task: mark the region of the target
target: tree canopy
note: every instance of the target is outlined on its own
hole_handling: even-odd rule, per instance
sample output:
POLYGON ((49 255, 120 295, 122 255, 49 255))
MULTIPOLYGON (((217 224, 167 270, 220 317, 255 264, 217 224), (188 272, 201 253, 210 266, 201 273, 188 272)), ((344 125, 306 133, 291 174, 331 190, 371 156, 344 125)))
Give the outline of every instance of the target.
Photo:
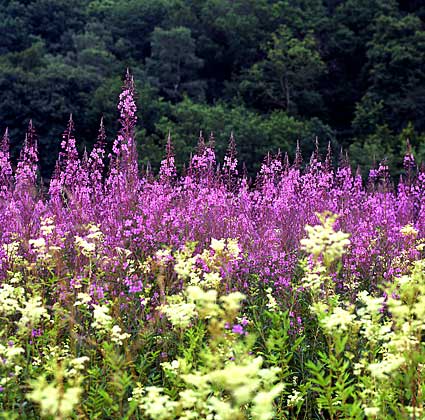
POLYGON ((39 137, 44 176, 50 176, 69 113, 73 113, 79 143, 90 149, 95 142, 99 121, 103 115, 110 146, 116 129, 115 103, 126 67, 132 69, 138 90, 139 112, 138 141, 142 161, 158 167, 170 129, 175 140, 176 156, 183 160, 197 140, 200 130, 214 131, 218 154, 225 150, 232 131, 249 170, 253 171, 266 152, 286 151, 293 157, 297 140, 301 141, 305 155, 313 151, 316 136, 324 152, 328 142, 349 149, 352 163, 366 165, 384 158, 391 160, 404 148, 407 136, 419 159, 424 159, 425 115, 425 8, 420 0, 140 0, 1 0, 0 16, 0 131, 9 128, 13 155, 16 159, 22 146, 27 123, 32 118, 39 137))

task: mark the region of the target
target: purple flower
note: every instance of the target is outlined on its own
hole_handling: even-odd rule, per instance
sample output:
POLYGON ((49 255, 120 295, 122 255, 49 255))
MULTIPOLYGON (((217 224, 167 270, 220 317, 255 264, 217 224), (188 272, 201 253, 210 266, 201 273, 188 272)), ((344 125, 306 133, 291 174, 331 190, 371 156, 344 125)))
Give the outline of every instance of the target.
POLYGON ((243 317, 240 322, 243 327, 247 326, 249 324, 249 320, 246 319, 246 317, 243 317))
POLYGON ((242 325, 238 324, 235 324, 232 329, 232 332, 236 334, 243 335, 245 333, 242 325))

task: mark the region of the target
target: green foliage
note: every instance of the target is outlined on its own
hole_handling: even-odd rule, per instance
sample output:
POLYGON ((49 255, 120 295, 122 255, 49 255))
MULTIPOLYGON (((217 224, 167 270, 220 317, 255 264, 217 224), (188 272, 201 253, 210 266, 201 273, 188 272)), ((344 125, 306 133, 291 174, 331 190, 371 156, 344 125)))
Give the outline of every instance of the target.
MULTIPOLYGON (((194 242, 173 253, 166 248, 138 262, 122 249, 122 256, 134 275, 139 269, 155 278, 162 304, 147 306, 148 317, 140 311, 140 300, 109 290, 95 301, 87 292, 91 281, 104 275, 102 265, 105 261, 103 235, 97 226, 87 226, 91 236, 73 238, 83 274, 70 290, 60 289, 62 280, 76 279, 75 273, 66 264, 66 257, 40 239, 31 239, 37 258, 26 259, 21 254, 22 239, 4 246, 11 269, 0 288, 0 314, 2 321, 0 336, 0 412, 3 419, 75 419, 190 419, 219 417, 224 419, 259 420, 302 418, 308 419, 423 418, 425 345, 423 338, 425 323, 425 259, 417 259, 405 272, 383 286, 380 294, 375 295, 365 290, 338 291, 332 279, 350 241, 347 234, 333 229, 337 216, 327 213, 317 215, 320 224, 306 227, 307 236, 300 243, 308 257, 301 264, 303 269, 296 295, 284 300, 285 291, 266 288, 252 275, 249 294, 228 291, 230 284, 214 281, 226 264, 236 262, 242 253, 235 239, 212 239, 210 246, 196 254, 194 242), (183 288, 174 294, 163 273, 165 268, 171 268, 183 288), (294 323, 293 312, 300 302, 306 303, 303 325, 294 323), (60 264, 62 278, 54 274, 60 264)), ((407 225, 401 230, 419 256, 423 254, 425 243, 413 226, 407 225)), ((55 230, 52 220, 44 220, 43 227, 55 230)))
MULTIPOLYGON (((302 242, 303 247, 314 258, 313 263, 306 266, 304 281, 306 292, 311 298, 311 310, 317 317, 319 324, 318 334, 323 334, 326 342, 326 351, 319 351, 306 365, 310 372, 310 387, 321 414, 331 419, 342 418, 360 419, 365 417, 378 418, 404 418, 417 415, 422 416, 423 405, 421 364, 425 357, 425 349, 422 336, 424 318, 422 301, 425 294, 424 260, 416 261, 412 264, 409 274, 394 278, 392 283, 382 286, 385 297, 372 295, 366 290, 358 291, 354 301, 345 300, 328 281, 336 260, 343 255, 343 246, 349 244, 344 234, 329 229, 336 219, 325 215, 321 219, 321 225, 306 228, 309 235, 302 242), (339 248, 329 259, 329 249, 339 248)), ((402 234, 417 236, 417 231, 407 225, 402 234)), ((417 250, 423 249, 423 244, 419 241, 415 244, 417 250)))
POLYGON ((352 124, 354 130, 356 134, 360 135, 364 135, 369 134, 375 130, 379 125, 383 125, 384 117, 384 104, 382 100, 376 101, 370 94, 366 94, 359 103, 356 104, 356 109, 354 118, 352 124))
POLYGON ((134 59, 138 62, 148 56, 150 48, 150 37, 155 27, 160 26, 167 16, 167 6, 171 3, 167 0, 114 0, 110 1, 91 1, 88 6, 88 14, 93 17, 91 21, 101 20, 108 29, 112 36, 113 42, 110 46, 111 52, 115 54, 119 60, 125 61, 134 59))
MULTIPOLYGON (((60 135, 63 130, 63 123, 69 114, 80 115, 92 99, 90 91, 100 85, 101 78, 97 71, 97 67, 87 66, 83 70, 71 60, 65 60, 62 56, 43 55, 43 44, 39 42, 19 53, 11 53, 2 57, 0 61, 0 85, 4 99, 0 105, 0 113, 4 122, 10 127, 12 136, 17 135, 19 125, 18 120, 24 121, 33 120, 40 138, 40 149, 44 152, 42 156, 45 167, 52 166, 57 156, 60 135), (48 126, 43 123, 47 120, 51 121, 48 126), (52 138, 56 138, 53 143, 52 138)), ((88 130, 87 126, 82 125, 77 132, 88 130)), ((12 151, 17 156, 17 149, 12 151)))
MULTIPOLYGON (((359 149, 381 156, 397 153, 398 146, 377 137, 386 125, 397 138, 410 121, 419 137, 425 132, 424 97, 425 53, 424 8, 419 1, 355 0, 328 1, 312 0, 67 0, 4 0, 0 12, 0 130, 10 127, 13 155, 17 159, 28 120, 32 117, 39 135, 44 178, 50 176, 57 153, 59 139, 70 113, 74 115, 79 143, 90 149, 95 142, 99 121, 103 114, 110 142, 116 132, 116 94, 120 78, 129 66, 138 84, 140 109, 139 148, 143 165, 150 162, 156 169, 162 158, 165 139, 164 120, 185 123, 191 118, 176 121, 174 106, 194 108, 186 96, 206 110, 231 109, 236 105, 234 124, 225 123, 243 143, 242 155, 249 171, 253 173, 269 149, 279 147, 294 155, 294 141, 286 134, 288 130, 303 141, 306 135, 305 125, 314 124, 318 129, 310 130, 324 145, 330 137, 345 148, 354 150, 354 161, 369 165, 370 159, 359 159, 359 149), (276 134, 258 133, 253 124, 282 116, 283 138, 279 141, 276 134), (240 115, 248 114, 250 123, 242 128, 240 115), (296 117, 297 124, 289 124, 287 115, 296 117)), ((205 125, 203 120, 197 119, 182 139, 180 132, 172 133, 182 143, 182 155, 187 156, 199 129, 210 130, 224 125, 221 121, 205 125)), ((414 153, 423 157, 423 145, 416 144, 414 153)), ((307 155, 313 150, 309 146, 302 151, 307 155)))
POLYGON ((386 125, 377 125, 374 132, 362 138, 354 140, 349 149, 350 158, 353 165, 358 165, 363 171, 363 175, 366 176, 368 169, 377 165, 384 160, 392 167, 392 176, 398 176, 401 172, 403 161, 401 157, 407 149, 407 140, 412 147, 412 151, 415 156, 416 161, 420 162, 424 161, 425 154, 424 143, 425 138, 423 134, 419 134, 414 128, 412 123, 410 122, 398 135, 386 125))
POLYGON ((375 26, 375 32, 367 51, 368 62, 367 66, 370 86, 369 91, 375 101, 383 101, 385 121, 394 129, 400 129, 405 123, 407 118, 414 119, 415 123, 419 130, 423 131, 425 126, 423 122, 424 118, 423 112, 424 106, 422 100, 424 93, 423 89, 425 78, 425 31, 419 18, 411 15, 407 15, 401 19, 398 17, 382 16, 377 19, 375 26))
POLYGON ((197 76, 197 72, 202 66, 202 60, 195 55, 195 43, 191 35, 190 29, 183 27, 179 27, 168 30, 166 30, 156 27, 151 36, 151 58, 147 59, 146 66, 150 81, 153 86, 158 88, 161 93, 167 98, 176 101, 182 98, 183 94, 200 99, 203 97, 204 86, 197 76))
POLYGON ((385 125, 376 127, 376 131, 368 136, 363 140, 355 141, 350 147, 349 151, 351 160, 354 165, 358 165, 364 170, 363 175, 366 176, 368 169, 375 166, 385 159, 393 168, 400 167, 401 161, 398 150, 401 145, 398 141, 399 140, 387 126, 385 125))
POLYGON ((265 116, 261 116, 247 109, 241 105, 228 106, 224 104, 209 106, 192 102, 188 97, 171 108, 170 116, 161 118, 156 127, 161 138, 165 139, 169 130, 171 131, 177 159, 179 164, 186 162, 190 154, 195 148, 199 133, 198 126, 206 135, 213 131, 216 144, 216 149, 219 156, 223 157, 228 145, 228 140, 232 131, 235 133, 239 159, 244 162, 257 162, 250 169, 251 175, 258 168, 264 156, 269 152, 276 153, 280 150, 290 150, 293 158, 297 140, 300 140, 303 150, 307 155, 314 150, 314 140, 316 136, 324 140, 322 144, 323 148, 327 145, 325 140, 335 142, 334 132, 317 118, 305 121, 299 120, 283 111, 277 111, 265 116))
POLYGON ((266 59, 255 64, 248 72, 246 78, 241 84, 242 93, 247 92, 250 96, 250 100, 255 102, 257 96, 260 103, 278 108, 283 108, 290 114, 296 113, 299 107, 306 109, 316 104, 317 98, 314 94, 309 98, 308 91, 314 87, 315 83, 325 70, 325 65, 316 48, 316 43, 312 33, 308 33, 302 40, 297 39, 289 28, 282 25, 272 36, 272 41, 266 52, 266 59))

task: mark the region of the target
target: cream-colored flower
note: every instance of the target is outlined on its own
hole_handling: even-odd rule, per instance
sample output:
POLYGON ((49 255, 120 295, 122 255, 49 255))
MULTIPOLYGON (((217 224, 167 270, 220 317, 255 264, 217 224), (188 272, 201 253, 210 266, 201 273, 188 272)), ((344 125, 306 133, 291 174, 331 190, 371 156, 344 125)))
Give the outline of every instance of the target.
POLYGON ((22 306, 19 310, 21 314, 21 318, 18 322, 18 326, 21 331, 25 331, 29 328, 37 325, 44 319, 49 320, 50 317, 46 309, 42 305, 42 301, 40 296, 34 296, 25 301, 24 301, 22 306))
POLYGON ((287 405, 288 407, 292 407, 296 406, 299 402, 303 401, 303 397, 301 393, 297 390, 294 390, 287 398, 287 405))
POLYGON ((43 250, 45 250, 46 244, 46 242, 44 238, 42 237, 40 238, 34 239, 30 239, 29 241, 29 245, 33 247, 38 251, 43 250))
POLYGON ((52 416, 59 418, 66 418, 73 412, 74 408, 78 403, 82 390, 82 388, 78 386, 69 386, 63 391, 56 382, 47 383, 45 376, 31 382, 33 390, 27 396, 27 398, 39 404, 41 409, 41 414, 43 417, 52 416))
POLYGON ((331 333, 335 331, 337 332, 346 331, 353 323, 356 318, 356 315, 338 306, 338 307, 334 308, 333 312, 326 317, 322 318, 321 323, 324 329, 331 333))
POLYGON ((129 402, 134 401, 141 405, 143 397, 145 391, 141 383, 140 382, 136 382, 136 386, 133 388, 132 392, 132 396, 128 398, 128 400, 129 402))
POLYGON ((273 387, 270 391, 262 391, 257 394, 253 400, 253 407, 251 411, 253 420, 270 420, 275 418, 275 414, 273 406, 273 401, 277 398, 284 388, 283 384, 279 383, 273 387))
POLYGON ((103 234, 101 230, 100 229, 100 225, 91 224, 90 226, 89 224, 89 234, 85 237, 88 239, 96 241, 101 241, 103 238, 103 234))
POLYGON ((85 370, 83 369, 85 368, 84 364, 90 360, 89 357, 85 356, 80 357, 69 360, 71 361, 69 362, 71 366, 79 371, 85 370))
POLYGON ((1 344, 0 345, 0 354, 2 361, 3 364, 8 365, 13 365, 18 357, 20 355, 24 353, 24 349, 22 347, 13 345, 9 345, 5 346, 1 344))
POLYGON ((146 388, 146 394, 142 398, 139 406, 145 413, 147 415, 156 420, 167 420, 174 417, 173 412, 177 409, 178 403, 171 400, 169 396, 163 394, 163 388, 151 386, 146 388))
POLYGON ((266 305, 267 309, 271 312, 275 312, 279 310, 278 305, 276 299, 273 297, 271 288, 266 289, 268 302, 266 305))
POLYGON ((233 239, 229 238, 228 240, 227 238, 227 250, 231 256, 235 258, 239 257, 241 250, 238 243, 237 239, 233 239))
POLYGON ((12 285, 5 283, 0 289, 0 313, 7 315, 12 315, 18 311, 24 298, 24 289, 21 287, 13 287, 12 285))
POLYGON ((100 332, 106 332, 110 330, 112 323, 112 318, 109 314, 109 307, 105 305, 93 305, 93 316, 94 320, 91 324, 93 328, 94 328, 100 332))
POLYGON ((31 400, 40 404, 42 416, 54 416, 58 413, 60 402, 61 397, 59 388, 53 383, 47 383, 46 379, 43 377, 32 383, 34 389, 28 395, 27 393, 27 398, 31 400))
POLYGON ((20 243, 17 241, 15 241, 10 243, 2 245, 3 249, 8 256, 12 259, 17 256, 18 251, 20 247, 20 243))
POLYGON ((177 253, 175 256, 176 261, 174 266, 174 270, 177 274, 179 278, 184 279, 188 279, 186 278, 190 277, 191 273, 195 271, 195 267, 194 267, 196 260, 196 258, 192 257, 187 257, 185 254, 181 253, 177 253))
POLYGON ((82 388, 79 386, 73 386, 67 388, 64 393, 60 402, 60 412, 63 417, 71 415, 73 411, 75 406, 79 403, 80 396, 82 392, 82 388))
POLYGON ((388 354, 386 358, 380 362, 376 363, 369 364, 368 368, 372 375, 373 376, 379 379, 386 379, 388 375, 397 370, 401 366, 405 363, 405 357, 389 354, 388 354))
POLYGON ((239 292, 233 292, 229 294, 221 297, 220 296, 220 301, 224 304, 224 309, 228 312, 238 311, 240 309, 241 303, 246 297, 245 295, 239 292))
POLYGON ((11 277, 9 279, 9 283, 12 284, 17 284, 22 283, 23 279, 23 275, 22 272, 13 272, 8 272, 8 274, 10 273, 11 277))
POLYGON ((317 258, 322 254, 325 265, 326 265, 340 258, 344 252, 344 248, 350 244, 349 235, 341 231, 336 231, 333 229, 333 225, 337 217, 333 215, 318 215, 319 218, 322 224, 314 226, 306 226, 305 230, 309 236, 300 241, 302 248, 308 253, 317 258))
POLYGON ((187 390, 182 391, 179 393, 180 397, 180 401, 184 409, 185 408, 190 408, 194 407, 198 400, 198 396, 196 392, 195 391, 190 389, 185 389, 187 390))
POLYGON ((166 371, 170 371, 175 372, 179 370, 180 364, 178 360, 174 360, 170 363, 171 362, 165 362, 161 363, 161 367, 166 371))
POLYGON ((165 314, 174 327, 179 328, 187 328, 193 318, 197 315, 196 308, 196 304, 190 303, 181 302, 179 303, 172 303, 165 305, 161 306, 161 312, 165 314))
POLYGON ((215 252, 220 253, 224 251, 226 244, 224 239, 219 240, 212 238, 211 240, 211 244, 210 246, 215 252))
POLYGON ((371 297, 367 291, 363 291, 358 294, 358 300, 366 305, 366 309, 368 314, 372 315, 373 314, 378 314, 384 305, 385 299, 384 297, 371 297))
POLYGON ((171 256, 171 251, 169 248, 165 248, 157 251, 155 254, 156 259, 162 264, 166 263, 167 261, 171 256))
POLYGON ((77 298, 75 304, 74 302, 74 306, 82 306, 86 305, 92 301, 92 297, 88 294, 83 292, 79 292, 77 295, 77 298))
POLYGON ((42 221, 42 224, 40 228, 40 231, 43 235, 48 236, 52 234, 55 229, 55 226, 53 225, 53 219, 48 219, 50 218, 46 219, 45 218, 44 224, 42 221), (48 220, 51 221, 52 223, 47 223, 48 220))
POLYGON ((128 339, 131 335, 127 333, 123 333, 121 327, 117 326, 119 325, 115 325, 112 327, 111 334, 111 341, 119 345, 122 345, 124 340, 128 339))
POLYGON ((411 237, 416 238, 418 234, 419 233, 417 229, 414 228, 412 224, 408 224, 406 225, 400 229, 400 233, 407 237, 411 237))
POLYGON ((219 287, 221 283, 222 279, 219 273, 215 272, 212 272, 208 273, 204 273, 204 276, 202 281, 201 282, 202 286, 207 289, 210 288, 215 289, 219 287))
POLYGON ((75 236, 75 242, 76 246, 80 248, 83 255, 90 257, 93 255, 96 249, 96 244, 88 241, 86 239, 79 236, 75 236))
POLYGON ((365 415, 368 417, 375 417, 379 414, 380 410, 379 407, 365 407, 364 410, 365 415))
POLYGON ((212 289, 204 292, 204 290, 198 286, 189 286, 186 291, 187 297, 188 302, 194 303, 198 313, 204 318, 217 316, 220 312, 220 308, 217 302, 217 291, 212 289))

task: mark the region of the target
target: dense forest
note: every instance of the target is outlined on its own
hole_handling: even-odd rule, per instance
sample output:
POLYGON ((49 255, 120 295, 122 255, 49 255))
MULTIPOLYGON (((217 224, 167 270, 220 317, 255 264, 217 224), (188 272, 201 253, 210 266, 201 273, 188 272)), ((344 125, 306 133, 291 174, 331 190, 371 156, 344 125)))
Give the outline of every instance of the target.
POLYGON ((41 0, 0 0, 0 130, 10 129, 13 156, 17 160, 28 122, 31 118, 37 131, 44 177, 50 176, 69 113, 73 114, 79 144, 90 150, 96 139, 100 118, 104 118, 110 145, 115 134, 116 104, 126 68, 131 68, 138 89, 139 119, 137 135, 140 160, 157 168, 163 155, 168 131, 172 135, 177 161, 181 165, 195 147, 201 129, 208 140, 212 131, 218 155, 222 157, 233 130, 240 156, 250 173, 256 170, 267 152, 287 151, 292 158, 298 139, 306 160, 313 149, 317 137, 323 154, 330 143, 334 149, 342 148, 348 152, 352 164, 366 168, 383 159, 398 169, 408 138, 418 159, 425 159, 425 4, 420 0, 41 0))

